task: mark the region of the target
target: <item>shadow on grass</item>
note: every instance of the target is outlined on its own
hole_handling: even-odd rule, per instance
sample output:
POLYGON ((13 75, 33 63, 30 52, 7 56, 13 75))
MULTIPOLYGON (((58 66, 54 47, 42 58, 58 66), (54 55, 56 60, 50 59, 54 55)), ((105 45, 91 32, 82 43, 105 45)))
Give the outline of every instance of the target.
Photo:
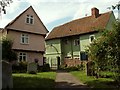
POLYGON ((82 89, 88 88, 86 89, 90 88, 85 85, 77 85, 73 83, 65 82, 56 82, 55 88, 58 89, 64 89, 64 88, 73 90, 74 87, 74 89, 77 88, 82 88, 80 89, 84 88, 82 89))
POLYGON ((104 81, 96 80, 92 80, 94 81, 90 81, 86 82, 87 85, 93 89, 91 90, 99 90, 97 89, 104 90, 109 90, 107 89, 112 90, 120 90, 119 86, 118 88, 115 82, 113 81, 104 81))
POLYGON ((31 88, 29 89, 34 88, 50 88, 48 89, 53 88, 54 88, 55 84, 55 81, 52 79, 45 78, 31 77, 18 77, 14 76, 13 79, 13 85, 14 89, 17 88, 31 88))

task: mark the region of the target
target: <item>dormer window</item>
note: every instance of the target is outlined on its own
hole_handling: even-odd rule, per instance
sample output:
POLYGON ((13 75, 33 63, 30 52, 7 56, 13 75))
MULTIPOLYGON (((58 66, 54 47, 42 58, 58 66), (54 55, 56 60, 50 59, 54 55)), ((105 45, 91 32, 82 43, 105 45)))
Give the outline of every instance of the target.
POLYGON ((75 39, 74 41, 74 45, 77 46, 79 46, 80 42, 79 39, 75 39))
POLYGON ((89 42, 92 43, 95 38, 95 35, 90 35, 89 38, 89 42))
POLYGON ((65 44, 68 44, 69 43, 68 39, 65 39, 65 44))
POLYGON ((27 15, 26 18, 26 23, 29 24, 34 24, 34 17, 31 15, 27 15))

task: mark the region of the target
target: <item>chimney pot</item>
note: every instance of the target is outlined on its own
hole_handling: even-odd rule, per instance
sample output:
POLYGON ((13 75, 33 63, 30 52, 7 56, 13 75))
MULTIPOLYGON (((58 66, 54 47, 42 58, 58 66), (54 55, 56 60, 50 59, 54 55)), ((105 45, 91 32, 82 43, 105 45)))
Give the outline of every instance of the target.
POLYGON ((95 7, 91 9, 91 12, 92 16, 96 18, 100 16, 99 11, 96 7, 95 7))

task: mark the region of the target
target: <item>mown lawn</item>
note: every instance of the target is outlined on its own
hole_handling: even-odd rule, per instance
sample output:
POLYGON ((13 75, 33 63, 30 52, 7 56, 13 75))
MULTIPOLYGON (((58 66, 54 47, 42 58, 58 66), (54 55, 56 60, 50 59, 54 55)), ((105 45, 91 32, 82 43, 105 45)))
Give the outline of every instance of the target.
POLYGON ((56 72, 40 72, 42 73, 32 74, 23 73, 19 74, 21 73, 13 74, 13 84, 14 86, 12 87, 17 88, 54 88, 55 84, 55 82, 56 72))
POLYGON ((96 88, 97 88, 103 89, 108 88, 112 90, 119 90, 117 89, 116 89, 116 85, 114 84, 114 80, 111 78, 100 78, 96 79, 95 77, 91 76, 87 76, 85 72, 83 71, 71 71, 73 72, 69 72, 77 78, 77 79, 86 84, 90 87, 95 89, 96 88))

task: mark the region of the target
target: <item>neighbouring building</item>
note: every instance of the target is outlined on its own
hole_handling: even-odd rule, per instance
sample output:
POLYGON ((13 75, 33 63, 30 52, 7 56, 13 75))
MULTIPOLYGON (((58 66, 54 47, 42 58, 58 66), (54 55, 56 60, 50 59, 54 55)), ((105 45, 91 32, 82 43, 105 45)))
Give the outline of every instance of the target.
POLYGON ((98 9, 96 8, 92 8, 91 11, 91 16, 87 16, 83 18, 77 19, 59 26, 54 28, 53 29, 46 38, 46 55, 45 53, 46 60, 50 65, 52 67, 56 68, 60 65, 66 64, 68 66, 73 66, 78 65, 80 64, 82 60, 86 60, 88 59, 87 55, 85 51, 87 46, 96 38, 99 36, 98 31, 98 29, 111 29, 114 21, 115 21, 115 17, 112 11, 100 14, 98 9))
POLYGON ((13 41, 13 45, 12 49, 17 52, 18 56, 18 61, 20 61, 33 62, 38 61, 39 65, 43 65, 43 56, 45 52, 45 39, 46 35, 48 32, 47 28, 45 26, 35 11, 32 6, 30 6, 13 20, 5 26, 5 27, 1 32, 2 36, 4 36, 11 39, 13 41))

